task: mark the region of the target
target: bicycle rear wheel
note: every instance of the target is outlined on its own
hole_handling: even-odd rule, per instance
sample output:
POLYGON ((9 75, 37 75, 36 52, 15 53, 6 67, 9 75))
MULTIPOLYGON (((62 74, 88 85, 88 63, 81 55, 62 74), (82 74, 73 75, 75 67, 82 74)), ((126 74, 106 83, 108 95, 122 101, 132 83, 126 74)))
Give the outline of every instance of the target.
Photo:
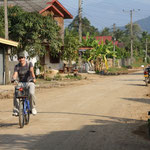
POLYGON ((19 124, 20 128, 23 128, 24 126, 24 106, 23 108, 24 104, 22 100, 19 100, 19 124))
POLYGON ((25 115, 24 113, 25 121, 26 126, 29 122, 30 118, 30 103, 28 99, 25 99, 24 104, 24 111, 25 115))
POLYGON ((25 125, 29 124, 30 116, 30 112, 27 108, 27 114, 25 114, 24 118, 25 116, 25 125))

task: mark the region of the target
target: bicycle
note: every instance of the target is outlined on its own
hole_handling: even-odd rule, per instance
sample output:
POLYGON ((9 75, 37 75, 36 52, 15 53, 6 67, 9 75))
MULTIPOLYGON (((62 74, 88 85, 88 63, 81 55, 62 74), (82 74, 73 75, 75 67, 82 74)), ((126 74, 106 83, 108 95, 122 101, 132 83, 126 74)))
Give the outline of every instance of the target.
MULTIPOLYGON (((17 82, 18 85, 15 87, 15 97, 19 99, 19 124, 20 128, 21 128, 25 127, 23 126, 29 124, 31 110, 29 97, 29 88, 27 86, 23 86, 23 83, 20 83, 20 86, 18 82, 17 82)), ((30 82, 29 80, 28 84, 30 82)))
POLYGON ((148 116, 148 134, 150 137, 150 110, 148 113, 149 118, 148 116))

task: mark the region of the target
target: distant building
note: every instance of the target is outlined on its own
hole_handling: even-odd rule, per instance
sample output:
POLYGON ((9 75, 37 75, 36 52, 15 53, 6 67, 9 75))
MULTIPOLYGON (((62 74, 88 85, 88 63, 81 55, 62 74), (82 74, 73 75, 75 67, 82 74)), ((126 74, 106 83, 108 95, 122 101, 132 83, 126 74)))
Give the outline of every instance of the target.
MULTIPOLYGON (((95 38, 98 42, 99 40, 99 44, 102 44, 102 41, 105 45, 106 41, 112 41, 113 44, 114 42, 112 36, 96 36, 95 38)), ((117 47, 119 42, 117 40, 116 42, 115 40, 115 44, 117 47)), ((84 39, 86 39, 85 35, 83 38, 84 39)))

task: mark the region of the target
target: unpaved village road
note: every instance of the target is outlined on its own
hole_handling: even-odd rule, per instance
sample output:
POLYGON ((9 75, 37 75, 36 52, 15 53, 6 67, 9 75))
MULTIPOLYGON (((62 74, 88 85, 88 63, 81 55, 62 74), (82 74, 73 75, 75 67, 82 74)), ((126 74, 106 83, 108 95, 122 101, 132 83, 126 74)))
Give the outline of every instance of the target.
POLYGON ((30 124, 21 129, 18 127, 18 118, 11 116, 12 106, 12 100, 0 100, 0 150, 77 150, 150 150, 150 140, 147 135, 147 113, 150 108, 150 98, 145 96, 150 92, 150 88, 145 86, 142 70, 138 72, 129 75, 125 75, 106 77, 98 77, 94 80, 86 84, 76 85, 60 88, 44 89, 40 90, 36 93, 37 99, 37 106, 38 114, 35 116, 31 116, 30 124))

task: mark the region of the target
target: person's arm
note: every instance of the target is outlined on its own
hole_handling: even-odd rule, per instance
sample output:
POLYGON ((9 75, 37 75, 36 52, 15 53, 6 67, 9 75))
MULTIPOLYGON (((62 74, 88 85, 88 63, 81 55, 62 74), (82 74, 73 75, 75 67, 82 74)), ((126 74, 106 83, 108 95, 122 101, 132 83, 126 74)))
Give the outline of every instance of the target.
POLYGON ((36 80, 34 72, 34 69, 32 65, 30 68, 30 71, 33 78, 33 81, 35 84, 36 80))
POLYGON ((18 76, 18 72, 14 72, 12 79, 15 80, 16 80, 18 76))
POLYGON ((18 76, 17 66, 15 66, 14 71, 14 73, 12 77, 12 81, 17 80, 18 76))

